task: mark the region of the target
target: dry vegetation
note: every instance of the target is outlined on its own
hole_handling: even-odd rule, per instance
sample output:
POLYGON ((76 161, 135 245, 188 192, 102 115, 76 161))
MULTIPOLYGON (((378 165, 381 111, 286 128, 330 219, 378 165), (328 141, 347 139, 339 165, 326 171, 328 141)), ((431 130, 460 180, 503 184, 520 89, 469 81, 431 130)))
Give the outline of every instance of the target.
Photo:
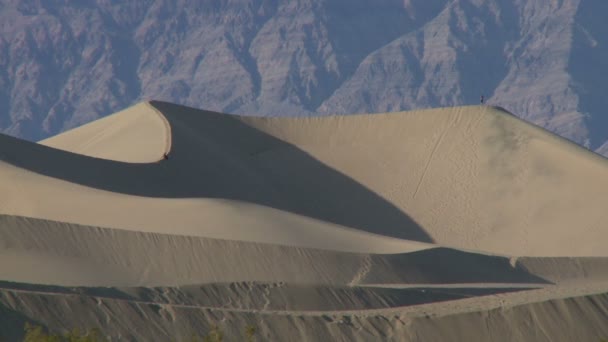
MULTIPOLYGON (((25 335, 22 342, 104 342, 108 341, 98 329, 94 328, 82 332, 77 327, 65 334, 57 334, 51 333, 41 326, 26 323, 24 329, 25 335)), ((202 336, 198 335, 194 335, 186 342, 220 342, 224 341, 224 333, 218 326, 212 326, 211 330, 207 334, 202 336)), ((244 341, 249 342, 255 341, 255 336, 256 330, 254 326, 248 324, 243 331, 244 341)))

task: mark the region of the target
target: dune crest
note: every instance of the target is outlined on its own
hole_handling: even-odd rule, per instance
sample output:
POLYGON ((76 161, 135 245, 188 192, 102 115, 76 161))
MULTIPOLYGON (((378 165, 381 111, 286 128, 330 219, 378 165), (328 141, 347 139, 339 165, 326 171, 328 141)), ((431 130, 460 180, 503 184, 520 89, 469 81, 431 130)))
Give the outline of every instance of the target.
POLYGON ((148 102, 142 102, 128 109, 103 118, 77 128, 41 141, 40 144, 59 149, 87 156, 109 160, 133 163, 151 163, 162 159, 164 154, 169 153, 171 149, 171 128, 164 115, 159 112, 148 102))

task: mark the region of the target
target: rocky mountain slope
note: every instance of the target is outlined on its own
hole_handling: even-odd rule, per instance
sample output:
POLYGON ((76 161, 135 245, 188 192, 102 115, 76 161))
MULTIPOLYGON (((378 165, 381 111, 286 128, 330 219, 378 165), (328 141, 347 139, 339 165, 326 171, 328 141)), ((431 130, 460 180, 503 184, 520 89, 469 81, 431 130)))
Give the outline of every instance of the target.
POLYGON ((113 1, 105 0, 0 0, 0 131, 31 140, 41 139, 116 111, 143 99, 159 99, 217 111, 263 115, 288 115, 377 112, 478 103, 482 93, 490 104, 501 106, 522 117, 598 152, 608 153, 608 117, 602 112, 608 103, 603 76, 608 70, 608 26, 602 24, 608 2, 572 0, 331 0, 224 0, 220 1, 154 0, 113 1))

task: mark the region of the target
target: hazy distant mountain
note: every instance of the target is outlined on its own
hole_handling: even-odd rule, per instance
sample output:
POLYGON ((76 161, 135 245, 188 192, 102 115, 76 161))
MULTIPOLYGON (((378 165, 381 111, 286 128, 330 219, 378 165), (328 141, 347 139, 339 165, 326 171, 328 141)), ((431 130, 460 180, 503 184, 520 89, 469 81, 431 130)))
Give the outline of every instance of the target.
POLYGON ((604 76, 608 70, 608 25, 603 24, 608 2, 601 0, 239 0, 134 0, 126 1, 96 0, 0 0, 0 131, 35 141, 123 108, 142 99, 159 99, 218 111, 264 115, 288 115, 395 111, 406 109, 478 103, 483 93, 488 103, 502 107, 587 147, 608 153, 608 115, 603 113, 608 106, 604 76))

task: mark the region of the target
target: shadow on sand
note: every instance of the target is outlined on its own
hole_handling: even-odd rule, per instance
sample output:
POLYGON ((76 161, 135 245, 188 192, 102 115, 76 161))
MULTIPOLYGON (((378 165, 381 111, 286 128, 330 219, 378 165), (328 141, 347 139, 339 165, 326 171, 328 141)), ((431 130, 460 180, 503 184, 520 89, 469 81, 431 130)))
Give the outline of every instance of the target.
POLYGON ((388 280, 385 274, 391 274, 391 283, 417 284, 421 283, 430 284, 457 284, 480 283, 490 284, 495 283, 526 284, 551 284, 551 282, 531 272, 517 264, 513 265, 508 257, 484 254, 443 247, 439 247, 404 254, 378 255, 373 255, 371 270, 365 279, 365 283, 375 283, 388 280), (402 272, 398 274, 394 272, 387 273, 383 270, 396 270, 416 270, 412 272, 402 272))
POLYGON ((377 194, 340 172, 327 166, 297 147, 265 133, 242 122, 238 117, 159 102, 151 102, 153 106, 166 116, 172 131, 172 147, 170 159, 148 164, 132 164, 89 157, 51 148, 0 134, 0 159, 15 166, 40 174, 95 188, 124 194, 162 198, 213 198, 243 201, 271 207, 329 222, 370 232, 400 238, 432 243, 428 234, 404 212, 377 194))

